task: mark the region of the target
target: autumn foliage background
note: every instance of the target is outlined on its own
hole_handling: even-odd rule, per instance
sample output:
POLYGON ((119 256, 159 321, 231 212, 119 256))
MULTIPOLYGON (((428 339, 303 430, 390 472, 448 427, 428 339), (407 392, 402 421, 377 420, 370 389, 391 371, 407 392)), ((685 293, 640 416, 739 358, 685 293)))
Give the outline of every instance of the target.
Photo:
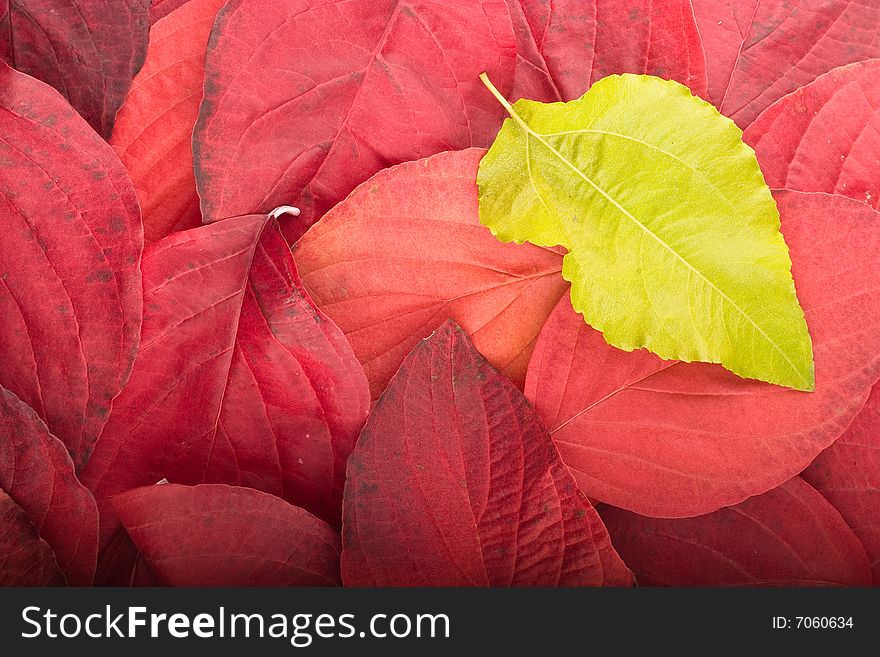
POLYGON ((880 4, 871 0, 227 0, 0 0, 0 343, 0 585, 807 585, 866 586, 880 582, 880 360, 880 4), (683 83, 742 127, 776 199, 815 353, 815 393, 805 393, 735 377, 716 365, 664 362, 646 351, 624 352, 611 347, 571 309, 559 249, 501 243, 479 223, 476 175, 479 162, 501 126, 503 111, 477 78, 484 70, 506 97, 568 102, 610 73, 650 74, 683 83), (268 216, 278 206, 297 206, 300 215, 268 216))

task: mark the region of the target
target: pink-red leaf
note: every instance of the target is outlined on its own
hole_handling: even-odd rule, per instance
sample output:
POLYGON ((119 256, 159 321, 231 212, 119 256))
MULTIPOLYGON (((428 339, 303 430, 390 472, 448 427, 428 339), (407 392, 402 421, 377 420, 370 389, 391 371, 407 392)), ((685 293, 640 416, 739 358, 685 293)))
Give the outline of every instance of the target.
POLYGON ((767 183, 772 187, 809 192, 837 193, 865 202, 875 208, 880 206, 880 58, 835 69, 778 101, 764 111, 745 131, 743 139, 755 149, 767 183))
POLYGON ((837 511, 803 480, 797 477, 770 491, 707 515, 683 519, 653 519, 610 507, 601 507, 600 512, 616 546, 642 586, 865 586, 870 584, 870 573, 864 549, 837 511))
POLYGON ((804 478, 822 494, 841 514, 865 547, 872 567, 874 586, 880 585, 880 384, 876 384, 865 406, 844 435, 818 457, 803 474, 804 478))
POLYGON ((206 222, 252 212, 267 212, 280 205, 298 205, 303 214, 283 227, 290 242, 365 179, 385 167, 442 151, 488 145, 500 126, 502 110, 477 77, 487 70, 498 87, 509 92, 514 70, 515 46, 509 14, 503 2, 484 0, 462 3, 439 0, 307 0, 231 0, 219 14, 208 50, 204 99, 194 138, 196 177, 206 222))
POLYGON ((559 0, 549 3, 544 0, 507 0, 515 29, 518 55, 512 99, 525 98, 547 102, 576 99, 585 93, 592 83, 607 75, 625 73, 650 74, 680 82, 690 87, 694 94, 704 95, 706 91, 706 71, 702 47, 689 0, 665 0, 659 3, 652 0, 559 0))
POLYGON ((544 427, 520 391, 489 364, 455 323, 446 322, 407 357, 370 416, 349 462, 344 505, 342 576, 347 586, 454 585, 491 586, 631 585, 632 577, 612 548, 600 519, 561 462, 544 427))
POLYGON ((10 543, 25 552, 34 550, 32 557, 41 564, 42 577, 51 571, 43 544, 49 548, 55 568, 63 574, 61 579, 73 585, 90 585, 95 575, 98 545, 98 514, 94 499, 87 489, 76 478, 71 460, 63 445, 54 437, 33 410, 7 390, 0 388, 0 491, 5 498, 2 504, 5 521, 15 525, 18 538, 13 540, 11 532, 7 538, 7 548, 0 548, 0 554, 14 554, 7 551, 10 543))
POLYGON ((167 586, 333 586, 339 584, 339 534, 328 525, 305 511, 269 494, 250 489, 216 484, 191 487, 169 484, 141 488, 116 496, 112 502, 125 528, 160 584, 167 586))
POLYGON ((191 1, 189 0, 152 0, 150 7, 150 20, 153 25, 163 18, 171 13, 178 8, 191 1))
POLYGON ((66 583, 65 577, 58 567, 54 554, 50 546, 40 538, 36 530, 27 518, 27 514, 0 488, 0 586, 59 586, 66 583))
POLYGON ((795 90, 836 67, 880 56, 880 5, 862 0, 771 0, 692 0, 705 54, 708 77, 708 99, 741 127, 747 127, 761 111, 786 94, 795 90))
POLYGON ((192 153, 192 132, 198 116, 204 78, 204 62, 208 40, 215 15, 226 0, 193 0, 155 23, 152 28, 145 64, 132 83, 132 87, 119 113, 110 142, 128 170, 135 185, 143 214, 144 234, 147 241, 155 241, 174 231, 195 227, 201 224, 201 215, 193 170, 192 153))
POLYGON ((561 277, 562 255, 552 250, 534 246, 500 243, 479 222, 475 178, 482 150, 474 149, 452 152, 385 170, 362 185, 308 232, 293 250, 304 282, 318 306, 342 328, 367 373, 374 399, 379 395, 412 347, 451 316, 471 335, 478 349, 496 366, 521 386, 533 344, 547 316, 568 287, 561 277))
POLYGON ((148 42, 150 0, 0 0, 0 58, 19 70, 43 81, 60 91, 95 130, 107 139, 112 132, 115 116, 125 97, 134 76, 143 64, 148 42))
POLYGON ((793 277, 813 340, 816 378, 815 393, 805 393, 739 378, 714 365, 666 362, 645 351, 623 352, 612 347, 562 300, 542 331, 529 368, 526 391, 551 433, 565 463, 571 468, 581 488, 589 497, 649 516, 682 517, 710 512, 772 489, 801 471, 850 424, 880 374, 880 215, 863 204, 840 196, 780 192, 776 196, 782 218, 782 231, 791 251, 793 277))
POLYGON ((109 413, 110 403, 127 378, 137 345, 141 321, 141 276, 138 266, 142 245, 139 211, 133 187, 113 150, 78 116, 54 89, 0 62, 0 217, 3 227, 0 261, 0 382, 36 411, 71 452, 78 469, 85 463, 109 413))
MULTIPOLYGON (((145 311, 142 344, 129 383, 114 405, 113 412, 83 478, 95 493, 103 514, 107 512, 106 501, 112 494, 165 479, 179 483, 227 483, 259 489, 287 499, 333 522, 339 522, 345 463, 368 412, 369 394, 365 377, 342 333, 315 308, 301 288, 291 255, 275 221, 263 216, 246 216, 172 235, 146 248, 143 261, 145 311)), ((109 520, 102 524, 103 545, 115 527, 109 520)))

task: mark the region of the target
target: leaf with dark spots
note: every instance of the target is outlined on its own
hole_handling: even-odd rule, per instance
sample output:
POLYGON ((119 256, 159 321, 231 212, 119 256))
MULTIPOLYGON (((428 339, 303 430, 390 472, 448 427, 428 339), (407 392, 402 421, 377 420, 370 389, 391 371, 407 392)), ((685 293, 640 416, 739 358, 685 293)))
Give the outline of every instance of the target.
POLYGON ((873 573, 873 586, 880 586, 880 382, 874 386, 867 403, 844 434, 830 447, 821 453, 802 475, 804 479, 817 489, 840 513, 861 541, 868 555, 873 573))
POLYGON ((367 372, 373 397, 377 398, 412 347, 450 317, 463 326, 489 361, 521 386, 534 342, 545 320, 569 285, 561 278, 562 255, 555 250, 529 245, 501 244, 479 223, 475 180, 482 149, 442 154, 385 170, 363 184, 319 222, 295 246, 295 258, 305 284, 317 304, 342 329, 367 372))
POLYGON ((610 507, 601 506, 599 510, 614 543, 642 586, 865 586, 870 584, 870 571, 863 547, 836 510, 802 479, 796 477, 771 491, 707 515, 681 519, 653 519, 610 507))
POLYGON ((176 230, 183 230, 201 225, 201 215, 193 170, 192 153, 192 132, 199 113, 204 77, 204 63, 208 39, 217 12, 226 0, 192 0, 153 24, 145 63, 119 112, 110 142, 131 175, 142 207, 145 239, 155 241, 176 230))
POLYGON ((208 48, 204 99, 194 137, 196 177, 205 222, 270 209, 283 205, 297 205, 303 214, 282 226, 291 243, 354 188, 382 168, 447 150, 488 145, 500 125, 501 114, 477 77, 488 70, 498 86, 508 91, 513 77, 515 53, 514 36, 505 4, 489 0, 460 3, 432 0, 307 0, 231 0, 219 13, 208 48))
POLYGON ((45 82, 60 91, 93 128, 106 139, 111 135, 116 114, 125 97, 133 78, 143 63, 148 41, 150 0, 0 0, 0 57, 15 68, 45 82))
POLYGON ((744 132, 743 140, 755 149, 768 186, 807 192, 823 192, 839 194, 864 202, 876 209, 880 208, 880 76, 880 58, 833 69, 809 84, 784 97, 765 110, 744 132))
POLYGON ((185 486, 169 484, 139 488, 114 497, 113 504, 126 530, 160 584, 167 586, 339 586, 339 534, 327 524, 303 510, 271 495, 247 488, 218 485, 185 486))
POLYGON ((779 99, 836 67, 880 56, 880 4, 858 0, 801 0, 786 2, 759 0, 692 0, 706 58, 708 81, 708 99, 742 128, 746 127, 766 108, 779 99))
POLYGON ((11 563, 24 564, 22 553, 29 554, 35 570, 33 583, 54 584, 91 585, 95 574, 98 545, 98 514, 94 499, 87 489, 77 481, 71 460, 63 445, 54 437, 33 410, 7 390, 0 388, 0 511, 2 530, 0 534, 0 555, 5 555, 5 565, 0 563, 0 581, 4 580, 3 569, 14 575, 11 563))
POLYGON ((3 230, 0 255, 0 384, 10 389, 41 416, 53 434, 66 445, 79 469, 84 465, 106 420, 110 405, 127 378, 138 343, 141 321, 141 276, 139 267, 142 239, 137 199, 128 176, 111 148, 78 116, 54 89, 0 62, 0 224, 3 230))
POLYGON ((689 0, 559 0, 549 3, 544 0, 506 0, 513 20, 517 43, 517 66, 511 101, 523 98, 545 102, 573 100, 580 97, 597 80, 608 75, 625 73, 648 74, 680 82, 690 88, 695 95, 706 95, 706 77, 704 55, 689 0))
POLYGON ((164 479, 178 483, 225 483, 248 486, 282 497, 333 523, 339 523, 345 463, 368 412, 370 398, 364 373, 339 329, 316 310, 302 288, 290 253, 275 221, 263 216, 245 216, 171 235, 147 247, 143 261, 145 311, 142 344, 128 385, 114 404, 112 414, 83 478, 96 495, 102 514, 102 547, 116 530, 108 500, 114 494, 164 479))
POLYGON ((863 204, 840 196, 779 191, 775 196, 781 213, 782 231, 791 251, 792 273, 814 344, 816 392, 805 393, 738 378, 715 365, 664 361, 644 350, 625 352, 611 347, 573 311, 567 298, 561 301, 543 329, 529 367, 525 389, 581 488, 591 498, 648 516, 680 517, 704 514, 774 488, 801 471, 845 430, 862 406, 880 373, 880 215, 863 204))
POLYGON ((523 586, 632 585, 632 577, 613 549, 599 517, 562 464, 545 428, 520 391, 480 355, 462 330, 449 320, 408 356, 375 407, 349 460, 344 503, 342 577, 347 586, 523 586))

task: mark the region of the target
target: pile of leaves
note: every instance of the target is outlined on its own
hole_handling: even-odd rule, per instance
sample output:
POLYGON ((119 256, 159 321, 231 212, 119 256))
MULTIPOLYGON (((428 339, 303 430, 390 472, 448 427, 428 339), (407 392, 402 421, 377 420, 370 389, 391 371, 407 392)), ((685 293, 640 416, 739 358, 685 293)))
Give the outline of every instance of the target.
POLYGON ((812 585, 861 586, 880 583, 880 182, 880 4, 845 0, 54 0, 0 0, 0 585, 347 585, 351 586, 812 585))

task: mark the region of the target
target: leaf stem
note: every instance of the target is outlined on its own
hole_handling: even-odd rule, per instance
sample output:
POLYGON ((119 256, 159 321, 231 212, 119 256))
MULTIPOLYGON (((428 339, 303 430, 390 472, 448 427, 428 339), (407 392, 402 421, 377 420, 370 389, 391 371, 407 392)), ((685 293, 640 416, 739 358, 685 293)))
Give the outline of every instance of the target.
POLYGON ((535 135, 534 131, 530 128, 516 112, 512 106, 507 100, 493 84, 486 73, 482 72, 479 77, 483 83, 492 94, 506 110, 510 116, 526 133, 535 135))

